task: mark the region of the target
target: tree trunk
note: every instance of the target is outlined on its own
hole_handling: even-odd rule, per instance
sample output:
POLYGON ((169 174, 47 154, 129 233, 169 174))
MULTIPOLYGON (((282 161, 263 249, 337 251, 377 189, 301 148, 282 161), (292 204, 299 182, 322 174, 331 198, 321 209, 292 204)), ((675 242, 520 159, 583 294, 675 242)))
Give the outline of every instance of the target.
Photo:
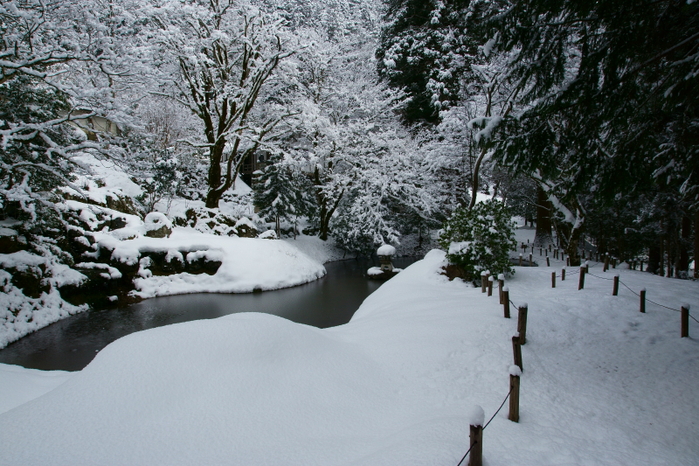
MULTIPOLYGON (((222 173, 221 165, 223 158, 223 152, 225 145, 225 138, 219 138, 219 140, 210 147, 209 162, 208 179, 207 177, 208 190, 206 198, 206 208, 218 208, 219 201, 224 191, 220 190, 222 173)), ((207 138, 211 141, 214 139, 213 135, 207 138)))
POLYGON ((329 231, 329 223, 344 194, 344 189, 340 193, 337 199, 333 205, 329 206, 329 202, 327 197, 323 191, 321 182, 319 169, 316 167, 313 177, 313 180, 316 187, 316 197, 319 208, 319 238, 324 241, 328 239, 329 231))
POLYGON ((660 275, 664 275, 665 265, 665 252, 666 254, 665 243, 666 245, 664 238, 660 238, 660 244, 659 265, 658 270, 656 273, 660 275))
POLYGON ((694 278, 699 278, 699 217, 699 209, 694 215, 694 278))
POLYGON ((689 255, 691 231, 691 220, 688 215, 684 215, 682 219, 681 238, 679 247, 678 260, 676 270, 676 274, 678 278, 687 278, 689 275, 689 255))
POLYGON ((566 253, 570 260, 570 266, 577 266, 581 265, 581 258, 579 254, 578 247, 580 240, 582 236, 582 225, 578 226, 573 226, 568 237, 568 243, 566 247, 566 253))
POLYGON ((656 245, 649 248, 648 259, 647 271, 656 275, 660 269, 660 265, 661 247, 656 245))
POLYGON ((319 238, 324 241, 328 240, 330 215, 328 215, 327 202, 326 200, 323 200, 320 207, 320 221, 319 238))
POLYGON ((546 248, 551 244, 553 244, 552 235, 552 222, 551 218, 552 212, 552 206, 545 191, 539 186, 537 186, 537 198, 536 213, 537 217, 536 222, 536 230, 534 242, 534 246, 546 248))

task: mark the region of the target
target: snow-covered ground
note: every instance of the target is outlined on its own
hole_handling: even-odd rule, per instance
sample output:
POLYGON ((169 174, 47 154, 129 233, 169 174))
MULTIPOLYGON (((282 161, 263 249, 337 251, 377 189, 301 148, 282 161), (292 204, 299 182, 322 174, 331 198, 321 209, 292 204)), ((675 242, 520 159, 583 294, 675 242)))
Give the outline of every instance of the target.
MULTIPOLYGON (((516 319, 505 319, 497 299, 459 281, 449 282, 438 273, 445 255, 436 250, 388 282, 367 299, 347 325, 321 330, 262 314, 236 314, 213 320, 189 322, 132 334, 106 347, 85 370, 74 373, 44 373, 1 365, 0 398, 19 405, 0 416, 0 464, 103 464, 156 465, 160 464, 411 465, 456 465, 468 448, 469 419, 474 405, 484 408, 486 422, 500 406, 509 390, 509 369, 512 363, 511 337, 516 330, 516 319)), ((550 274, 562 265, 554 260, 551 267, 519 268, 508 284, 514 303, 529 303, 529 322, 523 362, 520 423, 507 421, 507 403, 484 431, 484 456, 486 465, 699 465, 699 405, 694 398, 699 381, 699 324, 692 322, 689 338, 680 339, 680 313, 649 304, 645 315, 638 311, 638 297, 622 285, 619 297, 611 296, 611 281, 588 276, 585 289, 577 292, 577 277, 570 268, 567 280, 551 290, 550 274)), ((620 268, 604 273, 592 264, 591 273, 608 279, 618 272, 623 283, 636 292, 646 287, 649 299, 674 308, 686 302, 699 308, 699 288, 696 282, 666 279, 620 268)))
POLYGON ((226 237, 201 233, 191 229, 175 228, 170 238, 149 238, 144 236, 124 241, 113 241, 108 248, 113 249, 112 257, 127 263, 131 261, 137 262, 140 254, 144 251, 166 251, 169 255, 178 256, 179 260, 190 262, 200 257, 223 262, 215 275, 182 273, 164 276, 156 276, 146 273, 135 280, 136 290, 135 295, 143 298, 197 292, 242 293, 257 290, 271 290, 288 287, 309 282, 325 275, 325 270, 321 263, 310 258, 288 241, 269 240, 252 238, 226 237), (182 250, 193 251, 186 254, 182 250))

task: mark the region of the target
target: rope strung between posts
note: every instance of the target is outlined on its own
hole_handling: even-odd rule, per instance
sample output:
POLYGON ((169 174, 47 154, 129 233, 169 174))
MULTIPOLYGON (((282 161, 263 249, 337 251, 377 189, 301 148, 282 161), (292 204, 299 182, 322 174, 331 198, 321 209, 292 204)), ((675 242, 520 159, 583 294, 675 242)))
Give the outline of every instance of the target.
POLYGON ((601 279, 609 281, 612 281, 613 279, 614 278, 601 277, 594 274, 588 272, 587 275, 588 275, 601 279))
POLYGON ((496 412, 493 415, 483 428, 483 430, 485 430, 495 417, 502 409, 504 405, 510 396, 512 392, 512 387, 496 412))
POLYGON ((468 450, 457 464, 457 466, 461 466, 461 465, 470 452, 477 443, 478 442, 474 442, 470 447, 468 450))
MULTIPOLYGON (((502 409, 509 398, 512 392, 512 387, 498 409, 489 420, 483 427, 483 432, 502 409)), ((457 464, 457 466, 461 466, 461 465, 470 452, 477 443, 478 442, 473 442, 475 443, 471 444, 468 450, 457 464)))
MULTIPOLYGON (((672 311, 679 312, 681 312, 679 310, 663 305, 646 298, 646 302, 647 301, 658 306, 672 311)), ((640 297, 640 294, 636 292, 623 282, 623 281, 619 280, 620 285, 621 284, 636 296, 640 297)))
MULTIPOLYGON (((646 298, 645 300, 650 303, 662 308, 672 311, 677 312, 681 312, 680 310, 667 306, 646 298)), ((619 283, 627 289, 633 294, 640 298, 640 294, 636 292, 626 284, 623 281, 619 280, 619 283)), ((615 280, 612 278, 602 277, 588 272, 587 275, 589 275, 596 278, 605 280, 610 281, 615 280)), ((699 323, 699 321, 693 315, 689 314, 689 317, 695 321, 695 322, 699 323)))

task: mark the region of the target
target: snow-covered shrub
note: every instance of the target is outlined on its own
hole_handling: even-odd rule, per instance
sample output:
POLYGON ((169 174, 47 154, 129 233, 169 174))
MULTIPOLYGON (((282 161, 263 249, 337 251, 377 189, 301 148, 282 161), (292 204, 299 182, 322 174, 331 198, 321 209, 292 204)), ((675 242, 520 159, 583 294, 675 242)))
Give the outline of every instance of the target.
POLYGON ((516 248, 516 242, 514 236, 514 225, 507 207, 501 202, 494 200, 490 200, 476 205, 471 211, 466 208, 458 209, 445 224, 440 239, 440 244, 448 251, 447 258, 450 263, 463 269, 468 279, 473 280, 480 276, 481 271, 489 270, 493 273, 513 273, 508 254, 516 248))
POLYGON ((163 214, 159 212, 152 212, 147 214, 144 220, 146 236, 158 238, 168 237, 172 232, 172 224, 168 218, 163 214))
POLYGON ((156 203, 166 197, 172 197, 176 191, 180 176, 179 165, 177 158, 173 157, 172 158, 159 160, 155 162, 151 168, 151 175, 141 182, 143 193, 139 199, 147 211, 153 211, 156 203))
POLYGON ((259 235, 258 238, 263 239, 278 239, 278 238, 274 230, 267 230, 259 235))

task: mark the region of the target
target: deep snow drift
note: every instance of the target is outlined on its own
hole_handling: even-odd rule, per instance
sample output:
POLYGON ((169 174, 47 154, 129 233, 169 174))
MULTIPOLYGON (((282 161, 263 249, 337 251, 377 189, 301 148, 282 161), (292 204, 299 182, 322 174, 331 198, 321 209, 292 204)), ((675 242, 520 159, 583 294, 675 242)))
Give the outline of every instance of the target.
MULTIPOLYGON (((323 331, 264 314, 237 314, 214 320, 190 322, 133 334, 106 347, 85 370, 70 375, 45 373, 44 383, 51 385, 50 377, 68 379, 45 395, 0 415, 0 464, 127 464, 134 465, 181 464, 398 465, 456 465, 468 447, 468 423, 475 406, 483 407, 486 423, 506 397, 512 360, 511 337, 516 329, 516 319, 505 319, 497 299, 459 281, 449 282, 438 273, 445 255, 436 250, 388 282, 366 300, 350 323, 323 331)), ((574 276, 550 289, 550 272, 561 268, 519 268, 508 284, 514 302, 529 302, 529 325, 524 353, 520 424, 507 421, 507 404, 484 431, 484 457, 487 465, 686 465, 699 464, 699 404, 693 401, 699 381, 699 325, 692 326, 693 338, 679 339, 679 313, 649 305, 647 314, 638 313, 638 298, 624 287, 619 297, 611 297, 611 281, 589 277, 585 289, 578 292, 574 276)), ((696 282, 663 279, 639 272, 614 270, 631 289, 647 287, 649 298, 661 303, 699 302, 696 282)), ((24 374, 24 370, 0 365, 8 376, 24 374)), ((31 370, 23 384, 30 386, 41 377, 31 370)))

